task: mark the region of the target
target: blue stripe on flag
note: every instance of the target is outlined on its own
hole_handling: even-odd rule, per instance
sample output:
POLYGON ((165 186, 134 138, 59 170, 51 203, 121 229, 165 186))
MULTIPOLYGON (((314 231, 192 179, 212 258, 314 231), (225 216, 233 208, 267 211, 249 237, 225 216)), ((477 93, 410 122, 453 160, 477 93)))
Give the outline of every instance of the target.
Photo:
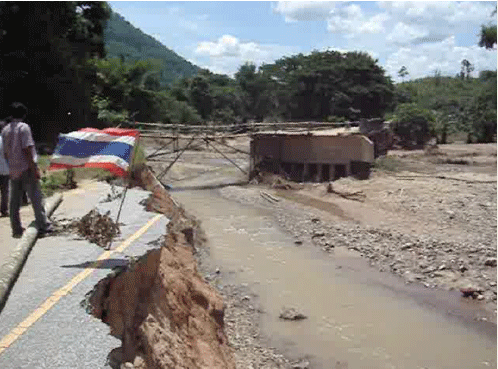
POLYGON ((89 141, 78 139, 76 139, 61 135, 56 149, 54 153, 63 156, 70 156, 78 158, 84 158, 96 155, 109 155, 116 156, 128 162, 130 158, 133 146, 120 142, 103 142, 89 141))

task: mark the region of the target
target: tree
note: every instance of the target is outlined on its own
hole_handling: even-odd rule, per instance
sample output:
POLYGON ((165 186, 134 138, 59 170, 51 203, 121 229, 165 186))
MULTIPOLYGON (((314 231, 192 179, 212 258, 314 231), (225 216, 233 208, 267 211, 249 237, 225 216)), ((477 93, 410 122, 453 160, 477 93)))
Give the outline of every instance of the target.
POLYGON ((277 96, 276 106, 283 118, 290 119, 312 119, 323 120, 330 116, 345 117, 349 119, 356 115, 361 118, 380 117, 392 105, 394 94, 394 86, 390 78, 386 76, 384 71, 369 54, 361 52, 355 52, 341 53, 336 51, 316 52, 306 55, 301 54, 280 59, 273 64, 265 65, 261 72, 266 76, 267 85, 273 88, 277 96))
POLYGON ((265 74, 257 72, 255 64, 249 63, 243 64, 235 75, 235 80, 239 88, 243 99, 246 118, 255 119, 259 121, 263 120, 264 116, 268 114, 270 101, 267 93, 269 89, 269 82, 265 74))
MULTIPOLYGON (((484 47, 487 49, 493 49, 494 46, 497 42, 497 28, 496 24, 494 25, 481 25, 480 39, 478 44, 480 47, 484 47)), ((496 6, 494 10, 491 15, 492 16, 496 15, 497 11, 496 6)))
POLYGON ((437 69, 434 72, 434 78, 435 84, 436 86, 440 86, 442 80, 441 75, 441 70, 437 69))
POLYGON ((59 132, 78 128, 95 122, 96 116, 91 112, 93 85, 96 75, 86 64, 87 59, 104 56, 102 33, 110 10, 105 2, 0 2, 0 110, 14 100, 23 101, 29 110, 27 119, 37 123, 32 126, 35 139, 55 142, 59 132))
POLYGON ((461 78, 463 79, 466 74, 468 80, 470 77, 471 72, 474 70, 474 66, 466 59, 463 59, 461 63, 461 78))
POLYGON ((434 118, 430 112, 412 103, 398 105, 394 113, 393 126, 394 133, 399 137, 403 146, 408 148, 419 147, 424 145, 430 139, 430 125, 434 120, 434 118))
POLYGON ((469 110, 469 114, 471 118, 471 133, 479 143, 484 143, 493 142, 497 127, 497 85, 496 72, 494 77, 488 78, 481 87, 479 92, 474 96, 470 104, 469 110))
POLYGON ((210 91, 210 87, 208 79, 210 71, 203 71, 198 75, 191 80, 190 87, 190 100, 191 104, 197 111, 203 120, 207 120, 210 116, 212 111, 212 97, 210 91))
POLYGON ((402 66, 398 72, 398 76, 403 79, 404 82, 404 79, 409 73, 406 67, 404 66, 402 66))
POLYGON ((497 43, 497 27, 496 25, 490 26, 481 25, 480 39, 478 44, 480 47, 484 47, 487 49, 493 49, 494 45, 498 44, 497 43))
POLYGON ((435 119, 429 120, 429 127, 430 135, 437 138, 438 143, 444 143, 452 138, 451 135, 455 133, 466 133, 468 142, 489 142, 495 140, 496 125, 496 71, 481 71, 478 78, 474 78, 469 80, 465 79, 466 70, 465 66, 463 70, 464 80, 461 79, 460 74, 455 77, 441 76, 437 72, 432 76, 413 80, 397 85, 395 90, 396 102, 398 106, 405 103, 413 103, 419 108, 428 112, 435 119))

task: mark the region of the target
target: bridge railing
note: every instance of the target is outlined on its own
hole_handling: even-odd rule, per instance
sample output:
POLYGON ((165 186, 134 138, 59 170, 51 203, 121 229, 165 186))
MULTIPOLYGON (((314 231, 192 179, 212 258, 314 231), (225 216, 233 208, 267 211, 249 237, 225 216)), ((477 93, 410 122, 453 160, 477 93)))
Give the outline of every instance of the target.
POLYGON ((226 125, 220 124, 207 124, 201 125, 154 123, 142 122, 130 122, 125 125, 135 128, 139 128, 143 136, 158 136, 166 138, 181 135, 190 135, 194 134, 206 136, 219 134, 228 135, 249 135, 257 132, 286 130, 287 131, 311 131, 328 129, 342 127, 358 127, 360 122, 356 121, 350 122, 317 122, 309 121, 305 122, 291 122, 247 123, 226 125))

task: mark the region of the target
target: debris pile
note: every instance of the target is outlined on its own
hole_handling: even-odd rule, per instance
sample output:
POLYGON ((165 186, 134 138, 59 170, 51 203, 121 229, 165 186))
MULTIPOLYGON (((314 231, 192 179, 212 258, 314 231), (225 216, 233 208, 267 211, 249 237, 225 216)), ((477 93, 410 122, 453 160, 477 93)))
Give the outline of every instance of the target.
POLYGON ((250 183, 254 185, 263 184, 268 185, 272 188, 276 189, 291 190, 298 190, 303 188, 303 185, 291 181, 284 175, 279 175, 264 171, 256 171, 254 172, 250 183))
POLYGON ((93 209, 78 221, 73 222, 72 225, 80 236, 104 248, 108 246, 115 236, 120 235, 119 225, 112 220, 109 215, 111 211, 109 211, 103 215, 99 213, 96 209, 93 209))
POLYGON ((364 201, 366 197, 365 193, 363 191, 349 192, 344 192, 336 190, 333 186, 331 182, 329 182, 326 187, 326 192, 329 194, 335 194, 343 198, 357 201, 364 202, 364 201))

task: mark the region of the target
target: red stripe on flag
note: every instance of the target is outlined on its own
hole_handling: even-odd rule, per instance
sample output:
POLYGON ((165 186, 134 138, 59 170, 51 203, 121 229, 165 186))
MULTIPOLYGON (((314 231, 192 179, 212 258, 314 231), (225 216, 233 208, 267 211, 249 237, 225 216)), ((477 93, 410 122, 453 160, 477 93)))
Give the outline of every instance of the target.
POLYGON ((83 128, 78 131, 83 132, 90 132, 101 133, 110 135, 115 136, 127 136, 138 137, 140 133, 140 131, 135 129, 130 129, 112 128, 108 128, 101 130, 94 128, 83 128))
POLYGON ((112 163, 103 162, 99 163, 86 163, 82 165, 75 165, 61 164, 51 163, 48 169, 50 170, 63 169, 67 169, 76 167, 93 168, 98 168, 106 170, 116 175, 116 176, 125 177, 127 172, 118 166, 112 163))

